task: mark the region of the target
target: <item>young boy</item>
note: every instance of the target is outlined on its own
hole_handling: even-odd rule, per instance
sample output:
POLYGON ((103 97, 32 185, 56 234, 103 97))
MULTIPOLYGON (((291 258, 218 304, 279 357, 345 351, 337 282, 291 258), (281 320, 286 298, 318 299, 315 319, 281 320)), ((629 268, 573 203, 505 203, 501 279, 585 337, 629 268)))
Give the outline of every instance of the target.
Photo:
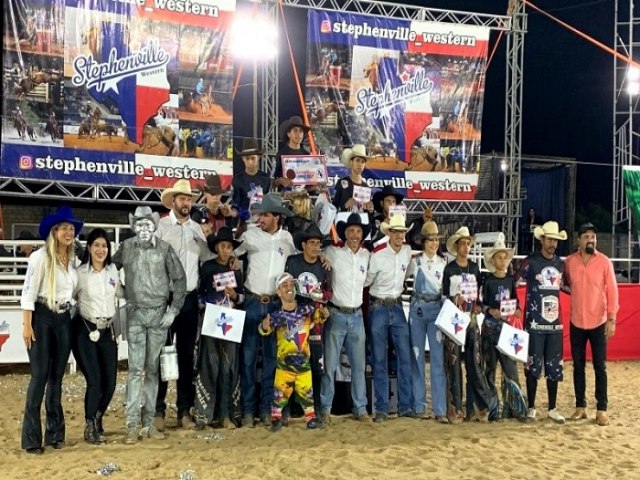
POLYGON ((294 390, 298 399, 304 410, 307 429, 325 428, 324 424, 314 413, 313 391, 310 358, 309 334, 315 322, 323 323, 328 316, 327 308, 321 308, 315 311, 313 305, 306 304, 298 306, 295 296, 295 280, 291 274, 284 272, 277 277, 276 284, 277 294, 282 303, 281 309, 267 315, 259 327, 259 334, 268 335, 275 331, 277 340, 277 366, 275 374, 273 403, 272 408, 272 431, 279 431, 282 427, 282 410, 288 403, 290 397, 294 390))
MULTIPOLYGON (((231 413, 232 395, 234 390, 239 388, 239 379, 237 361, 239 344, 207 336, 202 336, 200 332, 202 328, 202 321, 199 328, 196 355, 195 401, 194 414, 197 429, 202 429, 213 422, 216 401, 219 407, 219 424, 225 428, 235 428, 231 413)), ((201 265, 199 296, 202 302, 234 308, 243 303, 244 295, 242 274, 240 270, 233 270, 229 265, 233 250, 242 243, 234 240, 231 228, 222 226, 217 236, 210 236, 208 240, 209 247, 218 257, 208 261, 201 265), (221 289, 224 283, 222 275, 228 272, 233 272, 236 284, 235 288, 228 284, 221 289)))
POLYGON ((507 276, 507 270, 514 254, 513 249, 506 248, 503 240, 499 239, 495 242, 494 247, 487 250, 485 254, 485 267, 490 273, 483 283, 482 287, 483 311, 485 315, 482 330, 482 350, 485 366, 485 378, 489 389, 497 399, 497 391, 495 380, 497 362, 500 362, 505 378, 502 388, 503 409, 502 418, 514 417, 523 420, 526 416, 526 402, 519 383, 517 365, 515 361, 497 350, 497 345, 504 321, 508 323, 510 315, 516 318, 521 317, 521 310, 518 303, 515 283, 512 276, 507 276), (511 314, 508 307, 515 300, 515 310, 511 314))

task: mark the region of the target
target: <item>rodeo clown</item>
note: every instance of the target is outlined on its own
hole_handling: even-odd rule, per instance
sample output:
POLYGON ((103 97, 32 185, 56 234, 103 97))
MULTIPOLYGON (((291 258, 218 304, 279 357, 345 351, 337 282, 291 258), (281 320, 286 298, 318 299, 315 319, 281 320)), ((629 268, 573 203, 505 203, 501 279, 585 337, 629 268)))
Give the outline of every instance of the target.
POLYGON ((142 435, 154 439, 163 439, 164 435, 156 429, 153 423, 158 385, 159 360, 162 347, 165 343, 168 329, 184 303, 186 287, 186 276, 179 259, 172 247, 166 242, 153 235, 159 224, 159 214, 152 212, 150 207, 145 206, 137 208, 134 214, 129 214, 130 225, 136 236, 124 241, 112 260, 119 268, 123 267, 125 272, 125 296, 127 300, 127 320, 128 362, 129 366, 127 382, 126 422, 127 428, 124 440, 125 444, 135 444, 142 435), (139 398, 144 397, 144 402, 141 423, 139 398), (169 304, 170 293, 173 301, 169 304))

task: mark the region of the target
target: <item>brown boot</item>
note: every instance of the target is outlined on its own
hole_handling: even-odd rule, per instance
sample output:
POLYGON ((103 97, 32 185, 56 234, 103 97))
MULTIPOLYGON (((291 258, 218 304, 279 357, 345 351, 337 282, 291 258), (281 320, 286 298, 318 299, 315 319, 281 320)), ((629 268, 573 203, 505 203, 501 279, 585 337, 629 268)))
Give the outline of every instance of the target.
POLYGON ((576 421, 581 420, 589 418, 588 417, 586 410, 586 408, 581 407, 577 407, 574 413, 569 417, 571 421, 576 421))
POLYGON ((609 425, 609 421, 608 416, 606 411, 598 410, 596 414, 596 424, 600 426, 605 426, 609 425))

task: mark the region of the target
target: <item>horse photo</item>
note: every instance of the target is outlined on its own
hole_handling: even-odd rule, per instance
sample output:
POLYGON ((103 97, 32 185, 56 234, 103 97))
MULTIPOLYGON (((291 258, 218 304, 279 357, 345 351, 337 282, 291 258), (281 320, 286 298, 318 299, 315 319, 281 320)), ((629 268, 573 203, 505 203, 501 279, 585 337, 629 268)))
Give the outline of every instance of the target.
POLYGON ((156 127, 149 125, 145 125, 143 132, 143 139, 142 143, 138 149, 137 153, 155 154, 169 156, 178 156, 179 151, 178 147, 175 143, 176 138, 176 134, 172 128, 167 125, 156 127))

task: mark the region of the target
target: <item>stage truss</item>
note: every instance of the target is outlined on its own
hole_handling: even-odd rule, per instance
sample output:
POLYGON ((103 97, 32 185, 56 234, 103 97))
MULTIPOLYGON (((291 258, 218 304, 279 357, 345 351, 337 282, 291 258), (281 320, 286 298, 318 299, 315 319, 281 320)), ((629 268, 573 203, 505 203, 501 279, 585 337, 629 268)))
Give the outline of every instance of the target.
MULTIPOLYGON (((618 257, 633 258, 634 248, 638 246, 640 240, 633 233, 632 217, 625 192, 623 174, 623 167, 628 166, 640 166, 640 95, 630 95, 627 91, 627 73, 629 69, 629 64, 615 56, 613 112, 613 172, 612 251, 612 257, 618 257), (618 243, 619 238, 616 234, 616 227, 626 227, 628 234, 626 245, 622 242, 618 243)), ((615 23, 615 45, 616 51, 625 57, 631 58, 637 61, 636 47, 640 47, 640 39, 637 28, 640 23, 640 12, 635 8, 633 0, 616 0, 615 23)), ((631 270, 631 263, 627 268, 631 270)))
MULTIPOLYGON (((428 205, 437 214, 500 217, 508 245, 517 246, 519 221, 521 214, 520 174, 521 170, 521 116, 524 37, 526 30, 526 15, 521 0, 511 0, 508 15, 496 15, 439 9, 368 0, 282 0, 283 6, 292 7, 321 9, 394 18, 481 26, 506 33, 507 42, 505 129, 504 149, 507 162, 507 169, 504 179, 504 198, 496 201, 441 201, 407 200, 408 210, 414 213, 420 212, 428 205)), ((24 179, 4 177, 0 179, 0 195, 57 200, 63 199, 76 201, 124 204, 160 204, 160 190, 131 186, 109 186, 68 182, 24 179)), ((278 61, 274 60, 265 64, 260 70, 261 110, 261 136, 268 155, 275 156, 278 149, 278 103, 279 99, 278 80, 278 61)), ((277 0, 266 0, 262 3, 263 13, 280 24, 279 6, 277 0)))

